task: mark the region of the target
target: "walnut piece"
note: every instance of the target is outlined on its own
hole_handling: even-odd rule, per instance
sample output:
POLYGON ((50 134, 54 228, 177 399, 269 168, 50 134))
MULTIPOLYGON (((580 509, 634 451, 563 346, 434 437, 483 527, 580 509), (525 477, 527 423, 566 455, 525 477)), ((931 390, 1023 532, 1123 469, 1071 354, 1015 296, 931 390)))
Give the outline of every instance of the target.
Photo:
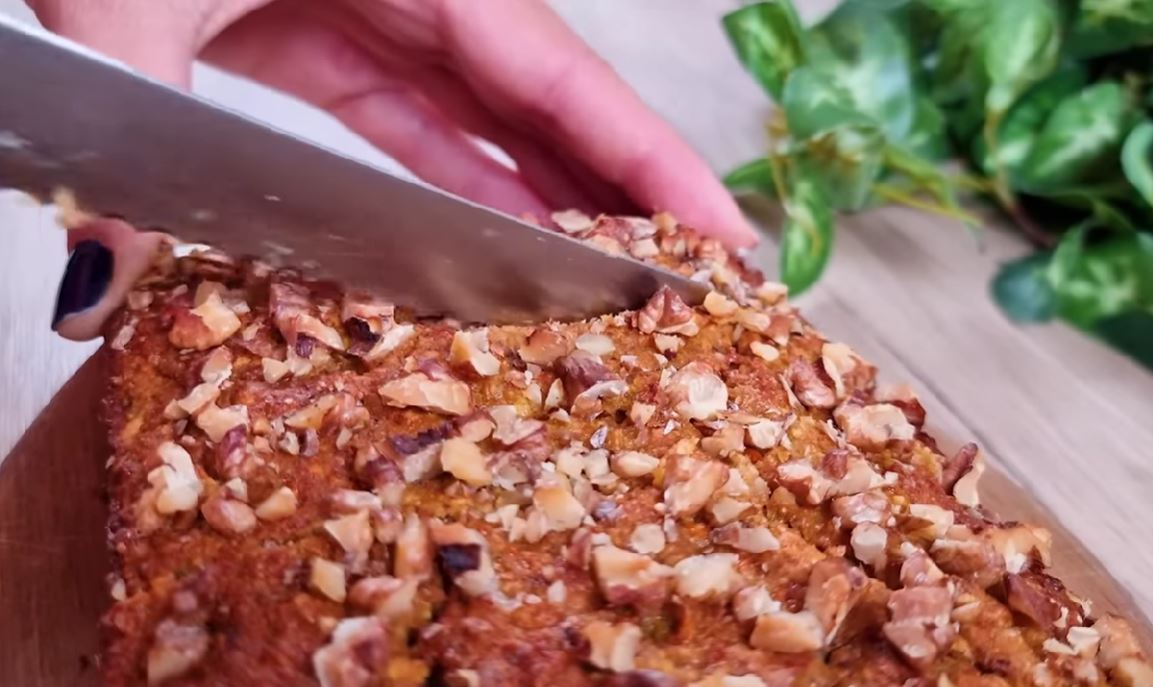
POLYGON ((726 409, 729 395, 724 381, 705 363, 694 361, 683 367, 670 378, 666 389, 673 401, 676 412, 686 419, 695 420, 710 420, 726 409))
POLYGON ((453 364, 471 369, 481 376, 490 377, 499 373, 501 365, 500 360, 492 354, 489 347, 488 332, 487 327, 470 331, 458 331, 454 334, 450 351, 450 359, 453 364))
POLYGON ((492 483, 492 474, 487 465, 485 456, 479 447, 474 443, 463 438, 449 438, 444 441, 440 448, 440 462, 443 469, 468 485, 478 487, 487 485, 492 483))
POLYGON ((593 621, 582 630, 590 646, 589 662, 599 668, 616 672, 630 671, 634 668, 635 655, 642 635, 640 627, 630 623, 614 624, 602 621, 593 621))
POLYGON ((260 520, 271 521, 279 520, 293 515, 297 508, 297 498, 293 490, 286 486, 281 486, 256 507, 255 514, 260 520))
POLYGON ((705 599, 726 600, 740 588, 742 580, 735 568, 739 557, 735 554, 714 553, 687 557, 678 562, 674 567, 676 575, 676 590, 679 595, 695 599, 705 599))
POLYGON ((632 603, 642 603, 657 604, 668 596, 668 579, 676 574, 673 568, 658 563, 648 556, 630 552, 611 545, 601 545, 592 550, 592 563, 599 589, 610 605, 624 605, 632 603))
POLYGON ((643 333, 680 334, 693 337, 700 330, 695 320, 693 310, 681 298, 678 294, 666 286, 662 286, 636 314, 636 326, 643 333))
POLYGON ((322 687, 367 687, 375 682, 378 676, 386 670, 389 655, 387 627, 384 620, 376 616, 345 618, 336 625, 330 643, 312 653, 312 666, 322 687))
POLYGON ((168 335, 169 341, 178 348, 205 350, 219 345, 241 329, 241 322, 235 313, 224 304, 219 294, 214 292, 209 295, 202 304, 190 310, 182 310, 177 312, 168 335))
POLYGON ((402 407, 416 407, 452 415, 465 415, 471 411, 471 397, 468 385, 456 379, 433 379, 423 373, 418 372, 386 383, 378 389, 378 393, 391 405, 402 407))
POLYGON ((148 685, 156 685, 185 674, 197 665, 207 654, 209 647, 209 635, 203 626, 180 623, 171 619, 167 619, 160 622, 157 626, 152 646, 148 649, 146 670, 148 685))
POLYGON ((666 474, 666 488, 664 492, 664 502, 673 516, 690 516, 701 509, 728 478, 728 469, 725 464, 717 461, 699 459, 688 456, 676 456, 666 474))

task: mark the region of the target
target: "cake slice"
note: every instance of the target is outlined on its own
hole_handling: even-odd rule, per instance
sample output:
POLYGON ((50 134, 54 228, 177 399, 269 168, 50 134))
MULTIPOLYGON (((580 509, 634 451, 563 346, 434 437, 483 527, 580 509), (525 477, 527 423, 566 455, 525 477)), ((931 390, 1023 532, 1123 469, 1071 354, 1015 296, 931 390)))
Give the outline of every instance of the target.
POLYGON ((562 214, 557 223, 573 236, 708 280, 714 290, 699 308, 661 290, 640 310, 577 322, 467 328, 450 321, 418 321, 389 304, 293 273, 209 252, 160 257, 109 331, 114 370, 105 411, 114 452, 108 466, 114 604, 104 619, 106 650, 101 663, 108 685, 263 685, 512 687, 516 685, 646 687, 1153 685, 1153 673, 1128 624, 1093 609, 1046 572, 1052 537, 1041 527, 1000 521, 979 504, 982 457, 972 444, 946 457, 923 430, 925 411, 909 389, 877 389, 874 368, 846 345, 825 340, 790 306, 782 289, 664 214, 649 220, 562 214))

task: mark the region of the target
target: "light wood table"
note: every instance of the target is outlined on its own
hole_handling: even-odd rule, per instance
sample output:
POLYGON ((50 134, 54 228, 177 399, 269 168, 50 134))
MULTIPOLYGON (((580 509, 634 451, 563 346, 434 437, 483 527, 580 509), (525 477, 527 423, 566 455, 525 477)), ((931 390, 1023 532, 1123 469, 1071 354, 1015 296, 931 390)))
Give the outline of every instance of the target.
MULTIPOLYGON (((1153 538, 1147 533, 1153 514, 1153 374, 1064 327, 1020 328, 1006 321, 987 296, 989 280, 1000 262, 1022 255, 1028 248, 1013 235, 993 229, 980 247, 957 225, 908 210, 881 210, 841 221, 835 257, 824 282, 800 301, 810 319, 878 364, 888 379, 909 381, 921 393, 934 426, 950 438, 977 440, 998 466, 1059 518, 1131 593, 1142 612, 1153 616, 1153 538)), ((761 128, 769 103, 738 66, 718 26, 719 15, 736 3, 714 0, 556 0, 557 9, 720 171, 757 154, 764 144, 761 128)), ((63 234, 52 231, 50 213, 10 201, 0 199, 0 228, 6 243, 0 255, 0 388, 4 397, 0 423, 0 455, 4 455, 53 394, 94 347, 58 341, 47 331, 55 285, 64 261, 63 234)), ((226 103, 349 152, 380 162, 382 158, 323 116, 263 90, 210 72, 201 72, 198 89, 226 103)), ((769 239, 754 258, 772 274, 775 255, 769 239)), ((0 12, 24 12, 11 0, 0 0, 0 12)), ((809 2, 804 9, 813 14, 828 2, 809 2)))

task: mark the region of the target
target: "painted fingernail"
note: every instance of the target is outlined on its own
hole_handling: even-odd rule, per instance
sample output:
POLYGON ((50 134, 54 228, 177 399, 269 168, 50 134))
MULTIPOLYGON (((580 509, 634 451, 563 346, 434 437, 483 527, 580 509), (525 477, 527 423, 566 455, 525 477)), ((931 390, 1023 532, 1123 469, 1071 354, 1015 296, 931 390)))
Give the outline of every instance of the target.
POLYGON ((114 258, 113 253, 96 240, 85 240, 76 245, 69 259, 59 290, 52 322, 53 329, 65 318, 90 308, 98 302, 107 290, 113 276, 114 258))

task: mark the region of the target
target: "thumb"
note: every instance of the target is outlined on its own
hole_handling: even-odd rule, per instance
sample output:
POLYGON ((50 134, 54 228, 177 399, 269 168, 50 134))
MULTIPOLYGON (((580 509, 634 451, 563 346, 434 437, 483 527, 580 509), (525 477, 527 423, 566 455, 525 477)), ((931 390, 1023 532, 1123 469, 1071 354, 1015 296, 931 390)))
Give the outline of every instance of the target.
POLYGON ((123 62, 149 76, 185 88, 190 86, 192 64, 205 44, 243 15, 265 4, 271 0, 91 0, 80 2, 73 0, 31 0, 30 5, 45 28, 123 62))
POLYGON ((164 241, 164 234, 139 232, 125 222, 114 219, 96 219, 68 231, 68 242, 71 253, 58 293, 52 328, 64 338, 79 341, 95 338, 102 333, 104 323, 124 301, 135 283, 151 266, 164 241))

